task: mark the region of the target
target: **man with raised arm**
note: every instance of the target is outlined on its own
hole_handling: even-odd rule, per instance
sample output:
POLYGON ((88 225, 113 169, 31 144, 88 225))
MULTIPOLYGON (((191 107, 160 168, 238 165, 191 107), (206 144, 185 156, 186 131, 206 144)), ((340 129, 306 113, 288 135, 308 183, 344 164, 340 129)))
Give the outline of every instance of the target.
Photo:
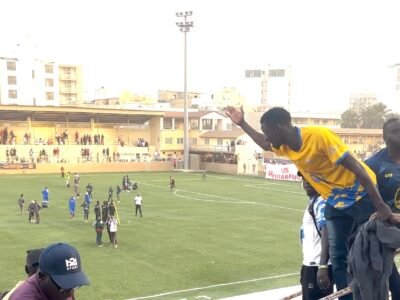
MULTIPOLYGON (((375 175, 371 169, 351 155, 349 148, 339 139, 337 135, 327 128, 315 126, 304 127, 300 128, 292 125, 290 113, 281 107, 275 107, 265 112, 260 121, 263 134, 258 132, 245 121, 243 108, 237 109, 230 106, 226 108, 226 114, 235 124, 239 126, 262 148, 267 151, 271 151, 280 156, 285 156, 291 159, 303 176, 326 201, 325 218, 326 216, 330 247, 329 251, 332 264, 334 278, 338 290, 347 287, 347 266, 348 240, 354 223, 361 224, 367 221, 372 214, 378 219, 384 221, 396 221, 390 209, 383 201, 377 189, 375 175)), ((341 300, 352 299, 351 295, 341 297, 341 300)))

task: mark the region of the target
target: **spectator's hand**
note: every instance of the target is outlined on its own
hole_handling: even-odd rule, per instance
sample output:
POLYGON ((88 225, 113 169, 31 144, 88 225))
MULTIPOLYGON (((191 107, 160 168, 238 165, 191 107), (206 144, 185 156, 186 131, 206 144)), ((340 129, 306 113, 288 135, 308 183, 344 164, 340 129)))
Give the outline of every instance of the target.
POLYGON ((400 214, 398 213, 392 213, 392 215, 389 222, 394 225, 400 224, 400 214))
POLYGON ((320 288, 321 289, 325 289, 329 288, 331 284, 329 276, 329 270, 328 268, 324 268, 322 269, 318 269, 317 274, 317 281, 320 288))
POLYGON ((243 124, 244 120, 244 115, 243 106, 240 107, 240 111, 235 108, 231 106, 228 106, 225 110, 225 114, 231 119, 233 123, 240 126, 243 124))
POLYGON ((382 222, 387 221, 391 221, 392 215, 393 215, 388 205, 384 204, 380 206, 377 209, 377 211, 371 215, 370 220, 374 220, 375 219, 382 221, 382 222))

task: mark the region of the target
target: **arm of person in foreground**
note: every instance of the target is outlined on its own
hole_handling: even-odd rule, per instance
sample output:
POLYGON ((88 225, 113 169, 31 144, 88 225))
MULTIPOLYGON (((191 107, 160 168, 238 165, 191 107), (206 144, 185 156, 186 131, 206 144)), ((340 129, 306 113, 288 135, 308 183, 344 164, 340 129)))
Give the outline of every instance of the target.
POLYGON ((328 259, 329 261, 329 247, 328 234, 327 227, 323 226, 320 231, 321 235, 321 243, 320 264, 318 265, 323 266, 318 268, 317 275, 317 280, 318 284, 321 289, 326 289, 330 287, 331 283, 329 276, 328 259))
POLYGON ((389 207, 382 199, 376 186, 371 179, 367 172, 358 160, 354 158, 350 153, 340 163, 342 166, 353 172, 361 184, 367 191, 371 198, 374 206, 376 210, 375 217, 381 221, 392 220, 392 213, 389 207))
POLYGON ((272 149, 271 144, 266 141, 266 137, 261 133, 257 131, 246 122, 244 118, 244 113, 242 105, 239 110, 231 106, 228 106, 225 111, 225 114, 231 119, 233 123, 239 126, 251 137, 253 141, 263 149, 267 151, 272 151, 272 149))

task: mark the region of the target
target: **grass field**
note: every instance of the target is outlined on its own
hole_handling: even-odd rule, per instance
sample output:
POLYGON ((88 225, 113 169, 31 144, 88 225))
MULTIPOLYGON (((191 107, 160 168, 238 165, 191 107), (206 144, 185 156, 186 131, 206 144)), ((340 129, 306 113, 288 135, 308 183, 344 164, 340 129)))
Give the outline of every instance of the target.
MULTIPOLYGON (((143 198, 143 218, 134 217, 133 193, 121 193, 121 203, 117 204, 121 223, 118 229, 118 249, 109 246, 106 230, 103 235, 104 248, 96 248, 95 233, 91 224, 94 219, 93 204, 90 209, 89 223, 83 223, 82 196, 77 206, 77 216, 71 220, 68 211, 68 200, 73 190, 66 188, 59 174, 0 176, 2 190, 0 216, 1 260, 0 291, 11 287, 24 276, 25 249, 45 246, 51 243, 61 241, 69 243, 76 247, 81 255, 84 269, 91 281, 91 285, 80 289, 76 295, 78 299, 207 299, 215 299, 291 285, 298 283, 298 274, 301 263, 301 249, 299 243, 299 227, 307 199, 299 183, 289 183, 270 181, 259 178, 212 174, 207 174, 207 180, 202 182, 200 173, 130 173, 128 177, 138 182, 143 198), (17 200, 20 193, 24 193, 27 202, 34 199, 41 200, 41 191, 46 185, 50 191, 50 208, 41 210, 41 224, 29 224, 27 214, 20 215, 17 200), (173 194, 168 187, 169 175, 173 175, 176 180, 177 191, 173 194)), ((109 186, 121 185, 122 173, 81 173, 81 192, 89 181, 94 187, 94 200, 106 201, 109 186)))

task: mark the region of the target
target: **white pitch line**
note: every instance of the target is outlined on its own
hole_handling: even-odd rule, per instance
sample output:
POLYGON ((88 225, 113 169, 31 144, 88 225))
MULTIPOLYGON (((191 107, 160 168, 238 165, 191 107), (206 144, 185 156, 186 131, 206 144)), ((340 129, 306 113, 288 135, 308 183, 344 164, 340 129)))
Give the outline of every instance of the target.
POLYGON ((288 193, 298 194, 305 195, 305 192, 288 191, 284 191, 279 189, 277 189, 266 187, 250 185, 245 185, 243 186, 250 187, 260 189, 262 189, 276 191, 288 193))
MULTIPOLYGON (((179 194, 176 193, 176 191, 173 193, 178 197, 187 199, 195 201, 211 202, 220 203, 239 204, 244 204, 257 205, 270 207, 279 209, 296 211, 299 212, 303 212, 304 210, 297 209, 280 206, 273 205, 264 203, 260 203, 252 201, 241 201, 234 199, 235 201, 221 200, 202 199, 191 197, 183 196, 179 194)), ((177 191, 181 191, 183 190, 179 190, 177 191)))
MULTIPOLYGON (((261 203, 257 202, 238 199, 220 196, 212 194, 201 193, 199 192, 188 191, 180 189, 176 189, 174 192, 175 195, 181 198, 183 198, 195 201, 212 202, 219 203, 242 204, 248 204, 264 206, 276 208, 286 210, 296 211, 299 212, 303 212, 304 210, 274 205, 269 204, 265 203, 261 203), (176 193, 179 192, 183 192, 195 194, 203 196, 218 198, 226 200, 226 201, 207 199, 201 199, 192 197, 184 196, 180 194, 176 193)), ((142 183, 139 184, 165 189, 169 189, 169 187, 159 186, 147 183, 140 182, 142 183)), ((283 189, 282 192, 284 192, 283 189)))
POLYGON ((164 296, 181 293, 185 292, 189 292, 201 290, 209 289, 217 287, 227 286, 240 284, 247 283, 255 282, 264 280, 273 279, 292 276, 297 275, 299 275, 299 273, 290 273, 286 274, 259 278, 241 281, 232 282, 228 283, 217 284, 208 286, 194 288, 167 292, 154 295, 139 297, 127 299, 125 300, 136 300, 154 298, 164 296))

